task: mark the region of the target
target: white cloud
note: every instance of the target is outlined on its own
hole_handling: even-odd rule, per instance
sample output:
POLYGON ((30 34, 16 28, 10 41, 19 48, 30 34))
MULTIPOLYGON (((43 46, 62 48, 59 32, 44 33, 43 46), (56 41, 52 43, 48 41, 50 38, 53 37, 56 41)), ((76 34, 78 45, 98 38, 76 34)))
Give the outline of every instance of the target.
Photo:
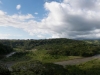
POLYGON ((22 7, 21 6, 19 3, 16 7, 17 11, 18 10, 22 7))
POLYGON ((37 15, 38 13, 37 12, 33 13, 37 15))
POLYGON ((38 38, 45 38, 45 36, 41 35, 37 35, 38 38))
POLYGON ((35 36, 37 35, 37 37, 43 37, 43 36, 48 34, 51 35, 52 38, 58 37, 58 38, 62 37, 71 38, 100 38, 100 0, 69 0, 63 0, 61 3, 53 1, 51 2, 46 2, 45 5, 44 5, 47 12, 47 16, 43 18, 40 22, 34 20, 34 16, 31 14, 24 15, 20 14, 9 15, 5 12, 1 10, 0 11, 0 25, 3 26, 11 26, 15 27, 20 28, 28 32, 30 33, 28 34, 35 36))
POLYGON ((16 14, 13 14, 15 15, 10 16, 11 18, 16 20, 23 21, 33 18, 34 18, 31 14, 23 15, 18 14, 20 15, 16 14))

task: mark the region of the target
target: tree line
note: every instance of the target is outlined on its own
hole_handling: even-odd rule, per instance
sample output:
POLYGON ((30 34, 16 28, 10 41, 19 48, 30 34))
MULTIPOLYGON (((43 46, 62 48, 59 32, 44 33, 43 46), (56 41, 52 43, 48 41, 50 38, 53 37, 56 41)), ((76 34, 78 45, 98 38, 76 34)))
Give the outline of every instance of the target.
POLYGON ((25 50, 29 50, 34 49, 41 50, 45 49, 43 50, 48 50, 48 51, 47 53, 51 55, 57 55, 72 56, 92 56, 99 53, 100 52, 100 48, 99 45, 96 45, 92 43, 92 44, 87 43, 84 41, 75 40, 64 38, 60 38, 58 39, 47 39, 33 40, 0 40, 0 42, 6 45, 8 45, 14 48, 19 48, 25 50))
POLYGON ((9 47, 11 46, 4 45, 0 43, 0 55, 4 55, 9 53, 13 51, 13 48, 9 47))

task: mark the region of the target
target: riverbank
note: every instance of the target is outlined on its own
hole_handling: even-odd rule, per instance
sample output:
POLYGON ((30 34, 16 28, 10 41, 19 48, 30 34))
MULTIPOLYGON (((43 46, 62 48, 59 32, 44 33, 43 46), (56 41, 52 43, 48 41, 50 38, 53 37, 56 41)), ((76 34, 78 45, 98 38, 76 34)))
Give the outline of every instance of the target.
POLYGON ((94 59, 100 59, 100 54, 98 55, 94 55, 96 56, 89 57, 78 59, 69 60, 67 61, 55 62, 55 64, 58 64, 63 66, 70 65, 76 65, 87 62, 94 59))

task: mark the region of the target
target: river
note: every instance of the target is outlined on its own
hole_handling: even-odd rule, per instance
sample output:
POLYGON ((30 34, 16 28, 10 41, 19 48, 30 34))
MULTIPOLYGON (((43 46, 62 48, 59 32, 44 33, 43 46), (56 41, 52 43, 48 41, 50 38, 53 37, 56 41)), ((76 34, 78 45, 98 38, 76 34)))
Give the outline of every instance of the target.
MULTIPOLYGON (((61 66, 71 65, 75 65, 87 62, 88 61, 95 59, 100 59, 100 54, 98 55, 94 55, 96 56, 82 58, 70 60, 58 62, 53 62, 56 64, 63 65, 61 66)), ((7 62, 5 63, 9 69, 10 70, 11 70, 11 66, 16 63, 14 62, 7 62)), ((6 56, 7 58, 11 56, 17 52, 13 52, 7 55, 6 56)))
POLYGON ((83 58, 70 60, 66 61, 56 62, 54 63, 57 64, 64 66, 69 65, 75 65, 87 62, 88 61, 95 59, 100 59, 100 54, 98 55, 97 55, 90 57, 83 58))
POLYGON ((7 58, 15 54, 17 52, 13 52, 11 53, 6 55, 7 58))

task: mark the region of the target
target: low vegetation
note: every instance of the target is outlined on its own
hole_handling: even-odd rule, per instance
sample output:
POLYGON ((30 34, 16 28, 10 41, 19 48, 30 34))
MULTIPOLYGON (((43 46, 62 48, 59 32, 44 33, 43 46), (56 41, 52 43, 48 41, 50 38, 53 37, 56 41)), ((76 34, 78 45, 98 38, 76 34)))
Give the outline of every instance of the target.
POLYGON ((100 75, 100 59, 95 59, 93 60, 79 65, 67 65, 66 68, 68 70, 68 74, 66 75, 100 75))
POLYGON ((8 69, 6 65, 5 67, 5 65, 0 63, 0 75, 11 75, 11 73, 8 69))
POLYGON ((27 62, 22 62, 17 64, 13 66, 12 67, 12 71, 13 69, 12 75, 24 75, 22 74, 27 75, 65 75, 66 73, 65 68, 64 70, 63 66, 51 63, 43 63, 39 61, 29 61, 27 62))
POLYGON ((47 53, 51 55, 55 55, 58 56, 56 55, 71 56, 83 56, 85 57, 92 56, 99 53, 100 51, 100 47, 97 45, 92 44, 94 43, 90 44, 83 41, 75 40, 74 40, 63 38, 59 38, 61 39, 47 39, 41 40, 43 39, 39 40, 0 40, 0 42, 6 45, 8 45, 14 48, 16 48, 24 50, 30 50, 34 49, 41 50, 45 50, 49 51, 47 53))
POLYGON ((10 46, 4 45, 0 43, 0 55, 4 55, 9 53, 13 51, 13 50, 10 46))
POLYGON ((95 59, 93 60, 82 64, 76 65, 66 65, 65 69, 63 66, 51 63, 44 63, 36 60, 32 61, 22 62, 16 64, 12 66, 12 71, 9 71, 6 66, 4 66, 0 64, 0 75, 100 75, 100 59, 95 59))
POLYGON ((98 44, 94 43, 94 41, 84 41, 74 40, 62 38, 58 39, 54 39, 34 40, 0 40, 0 42, 3 44, 0 44, 0 55, 4 55, 9 53, 14 50, 13 49, 17 52, 16 53, 8 58, 6 58, 2 59, 3 63, 5 60, 5 64, 7 62, 13 62, 11 61, 15 62, 13 63, 20 62, 12 66, 12 71, 9 71, 7 67, 1 64, 0 65, 0 75, 99 75, 100 73, 100 60, 98 59, 93 60, 86 63, 85 63, 78 65, 66 65, 66 67, 60 66, 62 65, 53 64, 53 62, 62 61, 78 58, 87 57, 89 57, 100 53, 100 47, 99 42, 97 41, 95 42, 98 42, 98 44))
POLYGON ((0 58, 1 60, 4 56, 5 55, 13 51, 13 48, 9 47, 11 46, 4 45, 0 43, 0 58))
POLYGON ((3 61, 8 62, 13 61, 14 62, 27 61, 34 60, 38 60, 44 62, 50 62, 48 63, 53 62, 61 61, 68 60, 78 58, 82 58, 79 56, 69 56, 55 55, 51 55, 47 53, 49 51, 45 50, 27 50, 25 51, 19 51, 15 54, 8 58, 3 59, 3 61))

